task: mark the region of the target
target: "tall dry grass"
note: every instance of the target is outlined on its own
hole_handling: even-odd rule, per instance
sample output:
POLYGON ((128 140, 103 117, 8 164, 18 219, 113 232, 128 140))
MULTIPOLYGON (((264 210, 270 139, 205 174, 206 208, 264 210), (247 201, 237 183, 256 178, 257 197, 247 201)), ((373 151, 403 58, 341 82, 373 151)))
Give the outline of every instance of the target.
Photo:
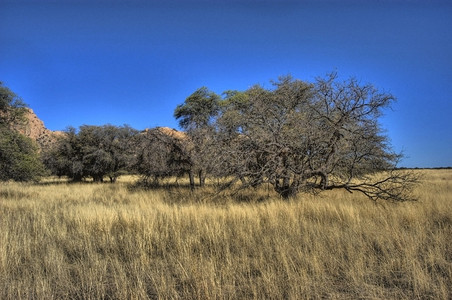
POLYGON ((420 201, 400 204, 375 204, 357 194, 333 192, 317 196, 303 196, 293 201, 282 201, 264 189, 243 194, 241 203, 226 197, 209 198, 204 190, 191 193, 184 189, 152 190, 129 189, 127 183, 107 184, 82 184, 48 183, 39 185, 12 183, 0 186, 0 299, 290 299, 452 299, 452 170, 423 171, 424 181, 417 191, 420 201))

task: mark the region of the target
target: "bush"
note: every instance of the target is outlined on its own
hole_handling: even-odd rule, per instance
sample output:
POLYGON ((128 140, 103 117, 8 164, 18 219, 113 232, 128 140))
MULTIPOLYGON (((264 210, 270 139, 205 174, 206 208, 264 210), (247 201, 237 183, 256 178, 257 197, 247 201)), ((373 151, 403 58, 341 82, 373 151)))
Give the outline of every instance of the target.
POLYGON ((4 127, 0 127, 0 180, 3 181, 9 180, 22 181, 37 181, 41 176, 45 174, 45 170, 38 153, 38 149, 35 143, 29 138, 19 133, 4 127))

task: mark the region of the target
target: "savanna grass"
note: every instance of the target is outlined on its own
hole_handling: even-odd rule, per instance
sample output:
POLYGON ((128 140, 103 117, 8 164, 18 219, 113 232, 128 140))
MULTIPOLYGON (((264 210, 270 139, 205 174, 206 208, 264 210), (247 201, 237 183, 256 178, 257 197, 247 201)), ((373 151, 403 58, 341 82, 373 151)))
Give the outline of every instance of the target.
POLYGON ((425 179, 416 191, 419 201, 399 204, 374 203, 357 194, 336 191, 314 196, 301 195, 298 199, 284 201, 266 189, 246 191, 239 195, 213 195, 213 189, 189 191, 185 187, 156 190, 131 189, 128 181, 111 184, 74 184, 62 183, 26 184, 12 183, 2 184, 0 191, 0 299, 269 299, 452 299, 452 170, 422 171, 425 179))

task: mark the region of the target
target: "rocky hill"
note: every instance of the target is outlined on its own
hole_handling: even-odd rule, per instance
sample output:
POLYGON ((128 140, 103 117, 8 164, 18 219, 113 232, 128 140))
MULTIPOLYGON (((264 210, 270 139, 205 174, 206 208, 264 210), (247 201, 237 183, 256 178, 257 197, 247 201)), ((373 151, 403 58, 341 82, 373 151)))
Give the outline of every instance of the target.
POLYGON ((37 142, 38 146, 42 149, 46 149, 52 146, 56 141, 58 137, 63 135, 64 133, 60 131, 52 131, 46 128, 42 120, 39 119, 32 109, 28 108, 25 114, 25 122, 24 122, 15 126, 17 130, 26 136, 37 142))

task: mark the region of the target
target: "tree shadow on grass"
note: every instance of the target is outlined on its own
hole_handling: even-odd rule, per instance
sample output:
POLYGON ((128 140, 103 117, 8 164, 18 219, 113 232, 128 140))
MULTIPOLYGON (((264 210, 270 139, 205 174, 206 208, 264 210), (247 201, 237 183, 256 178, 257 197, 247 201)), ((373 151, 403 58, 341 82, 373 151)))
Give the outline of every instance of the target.
POLYGON ((153 191, 162 195, 162 200, 168 204, 203 204, 224 205, 236 203, 258 203, 267 201, 276 196, 262 188, 245 188, 227 187, 211 182, 202 187, 196 185, 194 188, 187 183, 174 181, 172 182, 145 182, 139 181, 128 185, 128 190, 132 192, 141 191, 153 191))

